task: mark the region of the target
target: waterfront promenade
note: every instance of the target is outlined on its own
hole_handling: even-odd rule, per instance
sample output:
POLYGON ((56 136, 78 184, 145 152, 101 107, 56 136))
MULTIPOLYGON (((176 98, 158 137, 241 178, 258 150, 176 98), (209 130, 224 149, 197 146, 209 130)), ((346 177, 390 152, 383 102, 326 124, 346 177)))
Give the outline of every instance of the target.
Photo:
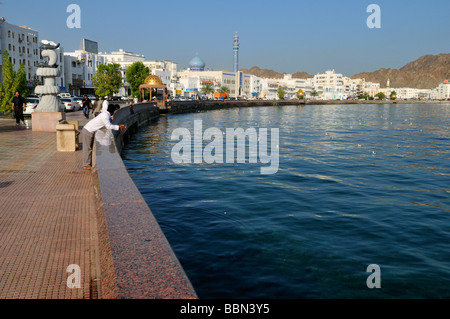
MULTIPOLYGON (((191 299, 197 297, 194 290, 153 215, 129 176, 112 139, 96 141, 95 164, 92 171, 82 170, 82 151, 70 152, 57 152, 56 133, 34 132, 31 128, 31 119, 26 120, 28 126, 16 126, 14 119, 0 119, 0 156, 1 160, 0 183, 0 200, 2 204, 0 211, 0 299, 191 299)), ((133 115, 127 107, 115 113, 114 120, 127 124, 128 130, 137 129, 159 114, 152 104, 137 106, 133 115)), ((67 120, 78 120, 80 131, 87 122, 81 111, 66 114, 67 120)), ((122 143, 123 133, 115 138, 122 143)))
MULTIPOLYGON (((56 133, 33 132, 30 125, 16 127, 14 119, 0 119, 0 156, 1 160, 0 177, 0 298, 5 299, 76 299, 97 298, 97 293, 91 284, 97 278, 99 269, 96 260, 97 243, 96 238, 95 200, 93 189, 91 172, 81 170, 81 151, 71 152, 56 152, 56 133), (67 267, 73 264, 79 265, 81 272, 81 288, 68 288, 67 279, 74 271, 67 272, 67 267)), ((68 114, 68 119, 79 120, 82 126, 87 121, 80 112, 68 114)), ((25 121, 31 124, 31 118, 25 121)))

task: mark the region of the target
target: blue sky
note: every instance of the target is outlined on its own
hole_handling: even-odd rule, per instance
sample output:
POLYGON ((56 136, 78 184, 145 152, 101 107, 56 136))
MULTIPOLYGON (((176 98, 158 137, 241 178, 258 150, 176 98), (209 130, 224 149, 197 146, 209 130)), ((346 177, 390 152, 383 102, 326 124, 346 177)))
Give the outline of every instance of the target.
POLYGON ((147 60, 169 60, 178 62, 181 68, 185 68, 196 53, 204 60, 207 68, 215 70, 232 69, 233 65, 232 45, 234 33, 238 32, 240 39, 240 68, 249 68, 255 66, 290 73, 302 71, 314 74, 331 69, 348 76, 359 72, 376 70, 380 68, 399 68, 425 54, 450 53, 450 0, 340 0, 319 0, 313 1, 269 0, 228 0, 224 1, 200 0, 143 1, 139 0, 120 1, 89 0, 0 0, 0 14, 13 24, 24 25, 39 31, 39 38, 60 42, 66 51, 78 49, 82 37, 99 42, 99 51, 108 52, 123 49, 138 54, 144 54, 147 60), (66 21, 70 14, 66 12, 67 6, 73 3, 81 7, 81 29, 71 29, 67 27, 66 21), (366 21, 370 14, 365 11, 370 4, 378 4, 381 9, 381 29, 371 29, 367 27, 366 21))

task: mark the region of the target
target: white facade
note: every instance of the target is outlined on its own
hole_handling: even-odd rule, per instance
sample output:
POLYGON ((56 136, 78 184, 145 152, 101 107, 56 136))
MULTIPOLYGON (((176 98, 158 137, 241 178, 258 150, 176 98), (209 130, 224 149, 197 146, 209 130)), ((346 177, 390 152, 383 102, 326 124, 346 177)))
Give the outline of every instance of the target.
POLYGON ((94 94, 95 90, 92 79, 95 75, 98 67, 101 64, 106 64, 106 59, 98 54, 82 50, 77 50, 74 52, 64 52, 65 70, 66 91, 67 91, 73 95, 94 94))
POLYGON ((450 83, 447 81, 449 80, 445 80, 437 87, 438 95, 438 99, 449 99, 450 97, 450 83))
MULTIPOLYGON (((10 24, 4 18, 0 18, 0 53, 3 53, 6 49, 9 53, 10 59, 16 72, 19 68, 20 64, 24 64, 25 66, 26 77, 27 81, 32 83, 36 81, 36 72, 37 66, 41 59, 40 58, 38 35, 38 31, 33 30, 25 26, 18 26, 10 24)), ((2 60, 0 57, 0 74, 2 78, 2 60)))
POLYGON ((252 91, 254 86, 259 84, 256 77, 252 77, 241 72, 215 71, 200 71, 184 70, 178 73, 178 86, 176 92, 182 91, 182 95, 191 96, 198 94, 200 94, 202 86, 208 83, 212 84, 215 90, 218 91, 223 86, 228 87, 230 91, 229 95, 234 98, 238 97, 251 98, 253 92, 252 91))
POLYGON ((280 86, 281 88, 281 86, 278 82, 279 79, 267 78, 262 78, 261 81, 261 92, 260 97, 263 99, 267 100, 271 100, 278 99, 277 91, 280 86))
POLYGON ((121 68, 121 72, 123 79, 123 86, 117 95, 128 96, 128 89, 130 86, 126 79, 126 71, 129 66, 136 62, 142 62, 145 66, 149 68, 151 74, 158 75, 169 90, 173 91, 176 89, 175 84, 177 81, 177 73, 178 63, 166 60, 162 61, 145 61, 145 55, 138 55, 131 52, 125 51, 123 49, 119 49, 119 51, 108 53, 99 53, 106 61, 107 64, 114 63, 119 64, 121 68))
POLYGON ((319 98, 325 100, 341 100, 345 98, 344 93, 345 90, 344 85, 343 78, 342 74, 335 73, 335 70, 329 70, 322 74, 318 74, 314 76, 314 88, 319 94, 319 98))

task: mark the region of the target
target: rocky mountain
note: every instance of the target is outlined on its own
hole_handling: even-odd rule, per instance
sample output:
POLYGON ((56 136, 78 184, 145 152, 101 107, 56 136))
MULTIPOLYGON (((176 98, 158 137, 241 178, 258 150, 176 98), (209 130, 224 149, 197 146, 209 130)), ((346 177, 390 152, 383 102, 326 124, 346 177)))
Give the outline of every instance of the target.
POLYGON ((366 72, 355 74, 350 78, 363 78, 367 81, 374 82, 379 82, 382 88, 386 88, 387 79, 390 78, 390 87, 406 87, 424 89, 432 89, 439 85, 440 82, 450 76, 450 54, 439 54, 437 55, 425 55, 414 61, 407 64, 399 69, 387 69, 383 68, 372 72, 366 72))
MULTIPOLYGON (((385 88, 387 83, 387 79, 390 78, 390 87, 406 87, 424 89, 432 89, 439 85, 443 79, 448 79, 450 76, 450 53, 446 54, 430 55, 423 56, 416 60, 407 64, 399 69, 384 68, 371 72, 364 72, 353 75, 351 78, 363 78, 367 81, 372 82, 379 82, 381 87, 385 88)), ((244 73, 258 76, 264 78, 283 78, 285 73, 281 73, 268 69, 263 69, 256 66, 249 69, 241 69, 244 73)), ((314 76, 304 72, 297 72, 292 75, 293 78, 311 78, 314 76)))
MULTIPOLYGON (((262 69, 256 66, 255 66, 249 69, 241 69, 239 70, 244 72, 243 73, 257 76, 263 78, 274 78, 278 79, 283 78, 286 73, 280 73, 270 69, 262 69)), ((313 75, 309 75, 308 73, 304 72, 297 72, 293 74, 292 75, 293 78, 304 78, 304 79, 313 77, 313 75)))

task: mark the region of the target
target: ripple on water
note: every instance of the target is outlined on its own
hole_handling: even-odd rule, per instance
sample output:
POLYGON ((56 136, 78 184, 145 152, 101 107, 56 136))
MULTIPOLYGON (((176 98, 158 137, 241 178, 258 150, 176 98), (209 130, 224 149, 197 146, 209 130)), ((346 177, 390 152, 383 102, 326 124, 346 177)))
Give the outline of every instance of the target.
POLYGON ((125 148, 122 155, 131 176, 151 208, 200 297, 208 298, 450 298, 450 263, 449 246, 450 202, 448 185, 450 149, 448 135, 448 105, 399 105, 298 106, 247 108, 170 116, 139 132, 125 148), (203 128, 216 127, 224 131, 228 127, 276 127, 280 129, 280 168, 275 175, 260 175, 260 164, 173 164, 169 154, 176 141, 170 141, 170 133, 179 126, 192 129, 194 120, 203 120, 203 128), (382 272, 382 289, 370 290, 366 285, 368 264, 379 264, 382 272))

